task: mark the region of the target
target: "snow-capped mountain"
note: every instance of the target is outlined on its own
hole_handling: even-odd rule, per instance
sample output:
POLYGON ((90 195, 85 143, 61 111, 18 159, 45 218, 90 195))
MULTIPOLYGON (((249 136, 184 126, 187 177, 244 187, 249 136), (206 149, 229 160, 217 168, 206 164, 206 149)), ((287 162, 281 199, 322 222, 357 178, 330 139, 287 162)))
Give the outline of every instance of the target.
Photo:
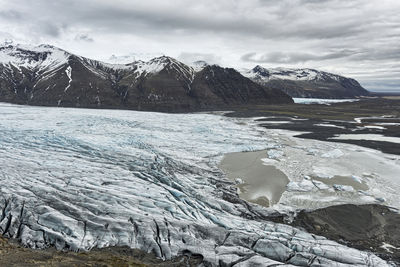
POLYGON ((292 97, 304 97, 327 98, 342 98, 363 96, 370 94, 356 80, 338 75, 312 69, 306 69, 272 68, 270 69, 264 68, 258 65, 252 69, 242 71, 242 75, 249 78, 258 83, 271 88, 279 88, 292 97))
POLYGON ((17 68, 35 69, 38 71, 48 69, 56 69, 60 66, 68 62, 69 53, 65 51, 49 45, 41 45, 37 46, 34 51, 31 46, 17 45, 8 45, 0 48, 0 63, 1 63, 9 67, 13 66, 17 68))
POLYGON ((322 80, 331 79, 337 80, 341 77, 334 74, 328 73, 306 68, 302 69, 279 68, 275 68, 267 69, 258 65, 250 70, 242 72, 247 77, 253 79, 257 79, 264 82, 267 82, 271 80, 283 80, 304 81, 322 80))
POLYGON ((162 53, 128 53, 130 54, 118 55, 113 55, 106 59, 104 59, 105 62, 115 64, 127 64, 138 60, 147 61, 152 59, 156 57, 159 57, 163 55, 162 53))
POLYGON ((162 57, 157 57, 150 60, 146 62, 140 61, 131 63, 136 66, 136 70, 139 76, 140 75, 156 74, 164 70, 170 73, 174 73, 177 79, 186 79, 191 82, 193 79, 195 74, 195 70, 193 68, 186 65, 180 62, 173 58, 166 56, 160 56, 162 57))
POLYGON ((198 61, 196 61, 191 64, 192 68, 196 71, 200 71, 205 68, 205 67, 209 65, 207 62, 200 60, 198 61))
POLYGON ((202 68, 188 66, 170 57, 164 56, 154 58, 148 61, 136 61, 126 64, 110 64, 75 55, 50 45, 30 46, 6 44, 0 47, 0 101, 23 104, 54 106, 116 108, 146 110, 177 111, 197 110, 201 108, 213 109, 231 105, 246 104, 291 103, 291 98, 277 89, 269 89, 251 81, 232 69, 227 69, 217 66, 208 67, 203 64, 202 68))

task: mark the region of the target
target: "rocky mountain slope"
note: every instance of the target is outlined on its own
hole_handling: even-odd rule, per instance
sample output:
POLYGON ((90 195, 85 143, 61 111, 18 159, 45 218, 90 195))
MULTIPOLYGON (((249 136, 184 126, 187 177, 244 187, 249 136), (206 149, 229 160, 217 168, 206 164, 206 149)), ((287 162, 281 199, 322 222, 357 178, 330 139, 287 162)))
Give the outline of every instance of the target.
POLYGON ((368 96, 369 92, 360 85, 356 80, 333 74, 312 69, 291 69, 279 68, 267 69, 257 65, 254 69, 242 71, 242 74, 256 82, 271 89, 280 89, 292 97, 325 98, 350 98, 362 96, 368 96))
POLYGON ((343 205, 337 205, 311 211, 300 211, 292 224, 301 227, 311 233, 318 235, 322 235, 328 238, 362 250, 369 250, 388 260, 393 260, 400 264, 400 250, 398 248, 400 244, 400 233, 395 225, 400 225, 400 215, 396 209, 374 204, 368 205, 356 205, 347 204, 343 205))
POLYGON ((41 45, 36 47, 10 44, 0 47, 0 101, 21 104, 52 106, 100 108, 113 108, 166 111, 186 111, 221 108, 241 104, 259 104, 292 103, 292 99, 284 93, 278 89, 264 87, 243 76, 235 70, 214 65, 195 68, 186 65, 172 58, 164 56, 156 58, 146 62, 138 61, 127 64, 109 64, 78 56, 49 45, 41 45))

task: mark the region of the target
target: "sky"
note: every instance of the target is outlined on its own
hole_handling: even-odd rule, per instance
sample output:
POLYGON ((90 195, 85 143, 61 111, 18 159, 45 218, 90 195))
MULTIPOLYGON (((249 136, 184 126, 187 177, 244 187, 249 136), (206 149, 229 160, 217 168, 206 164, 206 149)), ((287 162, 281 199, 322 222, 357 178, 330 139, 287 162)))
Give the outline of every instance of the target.
POLYGON ((400 0, 209 0, 141 0, 0 0, 0 42, 11 40, 15 43, 30 44, 51 44, 76 54, 95 59, 109 61, 133 59, 149 59, 156 56, 163 55, 174 57, 186 63, 201 60, 226 67, 249 68, 259 65, 269 68, 276 67, 313 68, 339 74, 357 79, 366 89, 377 91, 400 91, 400 0))

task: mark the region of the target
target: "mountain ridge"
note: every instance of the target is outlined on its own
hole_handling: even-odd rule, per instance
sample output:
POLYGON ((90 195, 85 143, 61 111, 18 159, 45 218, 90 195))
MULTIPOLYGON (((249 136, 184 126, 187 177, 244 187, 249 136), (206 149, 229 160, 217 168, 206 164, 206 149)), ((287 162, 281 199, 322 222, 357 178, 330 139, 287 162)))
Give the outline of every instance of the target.
POLYGON ((215 65, 209 68, 205 66, 197 70, 171 57, 165 56, 156 57, 148 61, 136 61, 126 64, 111 64, 76 55, 50 45, 30 46, 8 44, 0 48, 0 101, 21 104, 70 107, 103 108, 112 108, 157 111, 196 111, 204 109, 224 109, 234 105, 253 104, 270 104, 293 103, 292 99, 284 93, 277 89, 270 89, 257 84, 235 71, 215 65), (214 84, 208 81, 209 77, 214 77, 214 84), (228 97, 223 91, 230 92, 228 97))
POLYGON ((54 46, 44 44, 37 46, 7 44, 0 47, 0 101, 21 104, 49 106, 96 108, 110 108, 175 112, 223 109, 239 105, 284 104, 293 103, 292 97, 336 98, 357 97, 370 94, 356 80, 333 74, 312 69, 290 69, 280 68, 268 69, 258 66, 250 70, 240 71, 215 65, 210 65, 203 61, 195 62, 191 65, 185 64, 176 59, 165 55, 153 58, 147 61, 138 60, 123 64, 112 64, 76 55, 54 46))
POLYGON ((349 78, 339 75, 308 68, 295 69, 297 68, 265 68, 259 65, 250 70, 242 70, 242 75, 260 84, 269 88, 278 88, 292 97, 328 98, 351 98, 370 95, 370 93, 359 84, 355 79, 349 78))

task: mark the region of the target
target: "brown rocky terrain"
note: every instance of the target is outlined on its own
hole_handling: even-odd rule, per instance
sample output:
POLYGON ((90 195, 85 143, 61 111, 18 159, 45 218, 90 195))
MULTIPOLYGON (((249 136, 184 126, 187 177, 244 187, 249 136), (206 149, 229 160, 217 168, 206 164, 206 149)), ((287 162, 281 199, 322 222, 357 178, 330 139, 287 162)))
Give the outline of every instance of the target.
POLYGON ((184 266, 197 266, 203 259, 199 256, 195 256, 191 255, 178 257, 168 261, 163 261, 155 257, 155 255, 146 253, 139 250, 122 247, 112 247, 101 249, 94 249, 89 252, 69 252, 58 251, 54 248, 50 248, 42 250, 36 250, 22 247, 14 240, 9 240, 0 236, 0 266, 15 267, 44 267, 42 266, 51 267, 133 267, 156 266, 165 267, 173 266, 177 267, 184 266))

